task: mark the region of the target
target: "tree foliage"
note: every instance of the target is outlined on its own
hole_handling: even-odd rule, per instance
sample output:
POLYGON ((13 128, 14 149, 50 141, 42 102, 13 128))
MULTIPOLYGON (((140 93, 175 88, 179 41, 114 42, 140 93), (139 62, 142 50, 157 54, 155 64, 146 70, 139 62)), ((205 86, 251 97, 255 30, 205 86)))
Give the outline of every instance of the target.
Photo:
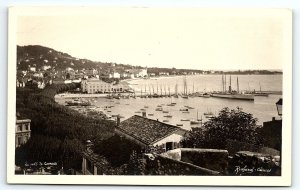
POLYGON ((253 117, 250 113, 243 112, 241 108, 234 109, 230 109, 226 107, 221 110, 217 116, 212 118, 208 121, 204 123, 202 128, 193 128, 190 133, 183 142, 184 146, 189 147, 209 148, 226 149, 226 140, 233 140, 251 144, 256 145, 260 144, 260 138, 256 131, 257 119, 253 117))
POLYGON ((82 115, 77 112, 66 107, 58 104, 54 101, 54 94, 78 87, 73 84, 64 84, 62 85, 52 85, 46 88, 42 92, 24 88, 17 88, 17 101, 16 108, 20 118, 27 118, 31 119, 31 137, 27 144, 16 149, 16 164, 22 165, 26 162, 34 162, 38 161, 43 162, 45 161, 60 162, 64 165, 64 169, 73 168, 81 161, 81 150, 82 152, 85 140, 101 140, 106 139, 112 136, 115 124, 114 122, 82 115))
POLYGON ((130 156, 133 151, 140 153, 141 151, 141 147, 129 140, 124 138, 117 135, 115 135, 110 138, 95 142, 94 151, 99 154, 105 156, 107 160, 111 163, 112 166, 117 167, 118 167, 129 162, 130 156))

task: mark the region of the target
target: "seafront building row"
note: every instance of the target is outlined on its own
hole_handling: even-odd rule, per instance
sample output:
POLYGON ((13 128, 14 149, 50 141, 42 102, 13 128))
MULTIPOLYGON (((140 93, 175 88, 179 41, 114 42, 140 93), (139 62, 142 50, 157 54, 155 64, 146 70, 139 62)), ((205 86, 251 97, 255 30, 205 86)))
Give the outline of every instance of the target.
POLYGON ((115 92, 116 93, 125 92, 129 91, 130 88, 127 82, 122 81, 117 84, 108 83, 98 79, 89 79, 87 80, 82 80, 81 82, 81 86, 82 92, 85 92, 89 94, 98 93, 111 93, 115 92))

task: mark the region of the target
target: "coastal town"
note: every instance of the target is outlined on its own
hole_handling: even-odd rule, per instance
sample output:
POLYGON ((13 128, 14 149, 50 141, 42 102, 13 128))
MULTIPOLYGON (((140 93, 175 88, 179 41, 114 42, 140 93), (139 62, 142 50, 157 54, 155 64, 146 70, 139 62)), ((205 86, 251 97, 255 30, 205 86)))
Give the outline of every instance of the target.
POLYGON ((102 63, 73 57, 65 53, 41 46, 18 46, 17 57, 16 103, 15 158, 15 173, 22 175, 141 175, 216 175, 281 176, 282 106, 282 89, 261 89, 261 82, 257 82, 256 89, 241 83, 245 83, 245 76, 263 76, 269 80, 282 75, 281 71, 254 70, 240 71, 222 71, 167 68, 152 68, 111 63, 102 63), (255 102, 266 101, 271 111, 260 119, 255 118, 255 102), (217 81, 217 89, 210 89, 206 83, 197 89, 197 80, 202 80, 203 76, 215 77, 213 82, 217 81), (253 113, 246 112, 239 105, 249 105, 253 113), (221 105, 225 105, 221 108, 210 110, 221 105), (229 108, 232 104, 237 107, 229 108))

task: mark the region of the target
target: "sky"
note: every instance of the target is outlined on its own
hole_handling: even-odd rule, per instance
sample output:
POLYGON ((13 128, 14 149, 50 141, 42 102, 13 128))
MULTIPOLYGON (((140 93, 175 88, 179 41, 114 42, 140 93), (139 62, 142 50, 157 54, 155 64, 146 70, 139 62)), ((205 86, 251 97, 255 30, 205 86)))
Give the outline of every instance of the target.
POLYGON ((284 28, 285 17, 283 17, 280 11, 234 10, 212 10, 192 8, 116 8, 101 9, 89 12, 85 11, 67 14, 62 14, 63 10, 57 10, 56 14, 44 14, 20 16, 17 21, 17 45, 40 45, 64 52, 78 58, 85 58, 94 61, 110 62, 151 67, 158 67, 212 70, 276 69, 281 70, 284 63, 284 56, 283 51, 287 34, 284 28))

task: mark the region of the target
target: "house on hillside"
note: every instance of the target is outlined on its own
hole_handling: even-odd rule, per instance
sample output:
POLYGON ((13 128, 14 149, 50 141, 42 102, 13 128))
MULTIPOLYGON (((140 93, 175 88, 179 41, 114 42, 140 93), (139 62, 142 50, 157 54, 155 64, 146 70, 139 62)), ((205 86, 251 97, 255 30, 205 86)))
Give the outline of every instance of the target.
POLYGON ((109 74, 109 78, 120 78, 121 76, 118 72, 114 72, 111 74, 109 74))
POLYGON ((27 79, 23 78, 18 78, 16 81, 16 87, 19 87, 24 88, 26 85, 27 79))
POLYGON ((98 74, 98 71, 96 69, 92 68, 89 68, 85 70, 85 74, 88 76, 93 76, 98 74))
POLYGON ((26 119, 18 120, 17 118, 16 122, 15 131, 15 147, 17 147, 21 146, 21 145, 26 143, 29 139, 31 135, 31 131, 30 126, 31 121, 30 119, 26 119))
POLYGON ((180 141, 184 139, 184 135, 188 132, 178 127, 171 125, 155 120, 147 118, 145 113, 143 113, 143 117, 141 116, 135 115, 126 120, 121 122, 117 122, 117 126, 115 132, 119 135, 133 141, 139 145, 144 148, 155 147, 162 150, 168 151, 180 147, 180 141))

